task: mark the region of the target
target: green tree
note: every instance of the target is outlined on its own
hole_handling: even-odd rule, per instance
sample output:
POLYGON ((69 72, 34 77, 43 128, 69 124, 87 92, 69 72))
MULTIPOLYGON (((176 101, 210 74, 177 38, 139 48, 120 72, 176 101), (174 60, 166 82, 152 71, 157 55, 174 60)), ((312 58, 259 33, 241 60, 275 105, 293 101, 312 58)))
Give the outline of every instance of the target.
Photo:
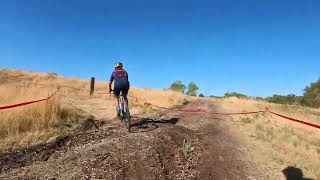
POLYGON ((205 95, 201 93, 200 95, 199 93, 199 97, 205 97, 205 95))
POLYGON ((188 89, 187 94, 192 96, 196 96, 197 94, 197 90, 199 89, 195 82, 190 82, 188 85, 188 89))
POLYGON ((174 91, 184 93, 186 89, 186 86, 181 82, 183 81, 177 80, 171 84, 169 89, 170 89, 174 91))
POLYGON ((320 79, 318 79, 315 83, 311 83, 310 85, 305 88, 304 93, 303 99, 302 102, 303 104, 312 107, 320 107, 320 79))

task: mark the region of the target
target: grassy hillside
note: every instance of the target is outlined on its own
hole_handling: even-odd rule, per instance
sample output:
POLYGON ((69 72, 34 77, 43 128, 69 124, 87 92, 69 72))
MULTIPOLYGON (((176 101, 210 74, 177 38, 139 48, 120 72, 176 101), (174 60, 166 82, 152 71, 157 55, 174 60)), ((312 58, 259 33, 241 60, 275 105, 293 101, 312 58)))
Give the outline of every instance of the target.
MULTIPOLYGON (((235 124, 239 126, 243 136, 241 137, 253 148, 247 149, 250 153, 247 158, 257 163, 257 167, 260 167, 270 173, 269 175, 270 179, 281 176, 282 172, 279 172, 279 169, 283 169, 290 165, 302 169, 306 177, 316 177, 316 179, 320 179, 320 130, 300 124, 282 119, 268 113, 242 116, 234 116, 233 119, 235 124)), ((232 98, 218 99, 210 99, 216 104, 220 105, 228 112, 238 111, 243 112, 248 111, 263 110, 267 107, 271 110, 279 113, 317 124, 320 124, 320 109, 315 109, 297 106, 283 105, 268 103, 264 101, 261 101, 231 97, 232 98)))
MULTIPOLYGON (((59 89, 58 93, 49 101, 45 101, 30 105, 8 110, 0 111, 0 136, 1 140, 0 147, 1 149, 10 147, 28 145, 50 139, 50 137, 61 134, 82 124, 88 117, 90 113, 81 111, 77 107, 83 105, 76 101, 80 99, 92 99, 92 101, 101 101, 106 108, 106 110, 103 115, 103 120, 112 120, 115 116, 115 102, 110 95, 100 95, 99 92, 105 92, 106 88, 106 82, 96 82, 96 94, 93 96, 89 96, 89 81, 59 76, 53 73, 39 73, 15 70, 0 69, 0 106, 4 106, 23 102, 45 98, 54 92, 59 89), (64 86, 71 86, 72 88, 64 86)), ((181 94, 168 91, 134 88, 130 89, 130 96, 136 96, 149 102, 154 103, 160 106, 168 107, 182 104, 190 98, 181 94)), ((133 115, 142 115, 154 112, 144 101, 130 98, 132 108, 131 110, 133 115)))
MULTIPOLYGON (((18 146, 23 146, 44 141, 80 126, 91 113, 95 113, 94 105, 98 103, 105 108, 98 113, 98 120, 111 121, 115 116, 115 102, 111 96, 98 93, 106 90, 106 82, 97 81, 95 96, 89 96, 89 81, 63 77, 57 75, 53 73, 39 73, 2 69, 0 73, 0 107, 25 101, 45 98, 60 87, 59 92, 49 102, 44 101, 36 104, 9 110, 0 111, 0 149, 18 146), (84 106, 87 112, 79 111, 84 106), (63 86, 70 86, 74 88, 68 88, 63 86)), ((240 130, 239 138, 244 142, 248 153, 244 155, 244 160, 255 163, 257 168, 263 170, 272 180, 282 176, 279 170, 291 165, 302 169, 306 177, 320 178, 320 130, 285 120, 267 113, 254 115, 226 117, 222 120, 230 122, 240 130)), ((320 125, 320 110, 311 108, 296 106, 274 104, 247 98, 228 97, 230 98, 200 98, 212 102, 221 110, 227 112, 239 112, 263 110, 267 107, 276 112, 320 125)), ((172 107, 196 99, 182 94, 169 91, 138 88, 132 87, 130 91, 130 103, 132 115, 142 117, 155 112, 148 103, 154 104, 165 107, 172 107), (139 100, 132 97, 139 97, 139 100)))

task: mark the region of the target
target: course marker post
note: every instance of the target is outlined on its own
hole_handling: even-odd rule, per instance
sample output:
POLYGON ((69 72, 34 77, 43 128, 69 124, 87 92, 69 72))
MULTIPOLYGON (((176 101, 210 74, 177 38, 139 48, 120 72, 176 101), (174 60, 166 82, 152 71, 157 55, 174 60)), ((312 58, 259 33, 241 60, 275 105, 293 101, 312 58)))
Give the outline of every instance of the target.
POLYGON ((93 95, 94 93, 95 79, 94 77, 91 77, 90 88, 90 95, 93 95))

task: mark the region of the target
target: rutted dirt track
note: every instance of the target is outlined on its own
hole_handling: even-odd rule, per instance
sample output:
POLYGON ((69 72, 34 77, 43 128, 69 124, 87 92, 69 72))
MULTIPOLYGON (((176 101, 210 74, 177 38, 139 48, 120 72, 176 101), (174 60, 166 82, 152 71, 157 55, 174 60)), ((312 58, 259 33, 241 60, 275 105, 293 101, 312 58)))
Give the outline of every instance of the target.
MULTIPOLYGON (((116 120, 106 123, 98 130, 93 127, 88 129, 77 130, 50 142, 27 149, 13 150, 9 152, 4 152, 0 154, 0 179, 138 179, 242 179, 248 179, 245 170, 245 164, 240 160, 241 152, 238 140, 230 132, 230 126, 221 117, 207 116, 202 114, 162 112, 162 116, 158 119, 142 119, 137 117, 133 118, 133 124, 132 133, 128 133, 120 122, 116 120)), ((204 107, 203 103, 197 102, 193 102, 187 108, 200 106, 204 107)), ((216 108, 211 104, 207 103, 206 107, 211 109, 216 108)))

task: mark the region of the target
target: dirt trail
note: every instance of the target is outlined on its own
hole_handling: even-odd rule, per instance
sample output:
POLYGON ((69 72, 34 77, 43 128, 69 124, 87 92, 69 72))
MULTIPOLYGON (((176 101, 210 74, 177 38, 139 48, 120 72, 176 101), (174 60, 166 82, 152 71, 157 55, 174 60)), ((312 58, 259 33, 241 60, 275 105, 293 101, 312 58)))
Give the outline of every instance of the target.
MULTIPOLYGON (((238 141, 232 133, 234 129, 225 121, 217 117, 191 113, 161 112, 162 116, 158 119, 133 118, 133 124, 132 133, 128 133, 118 120, 108 121, 98 130, 93 127, 75 131, 44 144, 25 149, 15 150, 0 153, 0 179, 7 179, 128 179, 223 179, 247 179, 245 164, 238 158, 242 154, 238 141)), ((209 103, 197 101, 189 104, 184 108, 195 108, 199 106, 211 109, 218 108, 209 103)), ((103 107, 94 104, 97 109, 91 109, 91 113, 101 119, 99 112, 103 112, 103 107)))

